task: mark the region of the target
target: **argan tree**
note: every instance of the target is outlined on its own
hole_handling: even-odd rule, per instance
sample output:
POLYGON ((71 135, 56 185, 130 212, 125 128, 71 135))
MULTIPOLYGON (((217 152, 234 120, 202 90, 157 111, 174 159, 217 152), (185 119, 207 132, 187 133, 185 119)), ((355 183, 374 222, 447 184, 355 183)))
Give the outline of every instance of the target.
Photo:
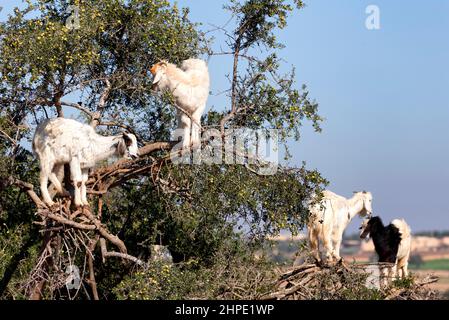
MULTIPOLYGON (((176 63, 188 58, 228 54, 232 60, 229 73, 228 107, 223 110, 212 110, 203 117, 204 130, 214 129, 224 141, 231 129, 246 128, 268 133, 275 129, 288 158, 287 140, 300 138, 300 126, 308 119, 318 131, 321 119, 317 114, 317 104, 310 100, 306 88, 295 88, 294 71, 282 75, 278 70, 282 64, 278 55, 283 46, 276 41, 275 32, 286 27, 288 15, 304 6, 301 1, 264 0, 232 1, 223 9, 232 17, 232 23, 215 31, 227 34, 226 50, 214 53, 209 47, 210 41, 188 17, 188 11, 162 0, 48 0, 28 1, 25 9, 16 9, 0 27, 0 245, 0 295, 4 298, 134 298, 157 297, 151 294, 139 294, 135 284, 148 273, 157 282, 166 279, 165 268, 150 263, 152 244, 167 245, 176 264, 168 270, 184 285, 213 270, 214 266, 246 254, 247 261, 254 262, 252 252, 260 247, 268 236, 278 235, 283 228, 297 234, 308 219, 308 205, 320 191, 325 181, 317 171, 280 166, 271 175, 259 174, 267 162, 247 157, 239 164, 225 163, 174 163, 170 134, 175 127, 176 106, 169 94, 160 94, 151 90, 150 66, 161 59, 176 63), (105 135, 126 129, 139 136, 140 158, 103 164, 90 173, 88 185, 90 207, 75 208, 68 197, 57 197, 57 206, 49 208, 42 203, 37 186, 38 164, 30 149, 30 142, 36 125, 45 118, 76 116, 105 135), (72 266, 76 266, 81 286, 67 287, 67 276, 74 276, 72 266)), ((187 297, 188 290, 177 296, 170 293, 156 293, 161 297, 187 297)), ((204 138, 201 148, 208 151, 213 140, 204 138)), ((70 189, 69 175, 66 167, 65 186, 70 189)), ((209 298, 218 294, 212 287, 209 298)))

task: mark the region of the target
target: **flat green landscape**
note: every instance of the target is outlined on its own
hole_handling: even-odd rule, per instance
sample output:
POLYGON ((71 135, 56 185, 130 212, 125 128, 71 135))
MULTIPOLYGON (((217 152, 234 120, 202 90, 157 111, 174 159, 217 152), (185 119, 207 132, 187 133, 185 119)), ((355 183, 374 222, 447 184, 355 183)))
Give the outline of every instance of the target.
POLYGON ((449 270, 449 259, 436 259, 434 260, 424 261, 424 262, 418 265, 414 264, 410 264, 409 267, 410 269, 431 270, 449 270))

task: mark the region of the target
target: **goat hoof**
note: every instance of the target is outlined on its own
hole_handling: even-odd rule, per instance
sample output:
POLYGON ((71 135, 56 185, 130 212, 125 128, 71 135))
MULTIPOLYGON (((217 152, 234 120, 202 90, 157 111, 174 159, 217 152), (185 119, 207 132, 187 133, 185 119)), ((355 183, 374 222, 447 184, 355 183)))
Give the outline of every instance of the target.
POLYGON ((335 261, 332 259, 328 259, 328 261, 327 259, 323 265, 323 267, 328 268, 330 268, 337 265, 337 261, 335 261))
POLYGON ((52 203, 43 202, 46 207, 51 208, 55 203, 54 202, 52 203))
POLYGON ((323 261, 319 259, 316 259, 315 257, 315 262, 314 263, 319 267, 323 267, 323 261))

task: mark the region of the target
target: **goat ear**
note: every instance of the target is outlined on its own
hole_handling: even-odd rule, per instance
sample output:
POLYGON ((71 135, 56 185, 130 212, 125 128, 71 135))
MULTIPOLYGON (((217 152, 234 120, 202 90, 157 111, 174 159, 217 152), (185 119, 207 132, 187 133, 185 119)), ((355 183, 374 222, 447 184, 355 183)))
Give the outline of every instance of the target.
POLYGON ((158 69, 154 75, 153 83, 152 83, 153 85, 157 83, 161 80, 164 73, 164 71, 159 68, 158 69))
POLYGON ((117 144, 117 153, 120 155, 124 155, 126 152, 126 144, 125 140, 119 140, 117 144))
POLYGON ((129 136, 127 132, 125 132, 123 133, 123 137, 125 144, 125 145, 129 147, 131 144, 132 146, 133 141, 132 140, 129 136))
POLYGON ((150 69, 150 71, 154 76, 158 71, 162 70, 166 70, 165 69, 167 66, 167 62, 165 61, 161 61, 152 65, 150 69))

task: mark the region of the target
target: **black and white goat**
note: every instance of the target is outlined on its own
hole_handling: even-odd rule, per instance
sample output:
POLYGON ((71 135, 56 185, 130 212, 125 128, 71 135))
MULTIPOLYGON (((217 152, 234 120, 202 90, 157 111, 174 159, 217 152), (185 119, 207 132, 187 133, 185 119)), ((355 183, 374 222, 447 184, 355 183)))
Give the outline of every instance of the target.
POLYGON ((86 193, 86 183, 88 179, 88 169, 94 167, 97 162, 107 159, 113 156, 122 157, 138 157, 138 147, 136 138, 133 134, 125 133, 114 136, 102 136, 96 133, 94 129, 90 126, 71 119, 58 118, 45 121, 38 125, 33 140, 33 150, 39 159, 40 165, 40 187, 42 196, 45 203, 50 206, 54 204, 48 191, 48 179, 52 182, 58 192, 63 194, 63 189, 61 183, 60 173, 63 168, 64 164, 70 164, 70 171, 75 190, 74 199, 75 206, 88 205, 86 193))
POLYGON ((395 219, 387 226, 384 225, 380 217, 376 216, 369 219, 364 220, 360 229, 360 238, 365 239, 368 235, 372 238, 376 252, 379 258, 379 262, 394 264, 391 267, 387 266, 380 266, 380 273, 383 278, 382 284, 387 285, 388 283, 388 279, 393 279, 397 275, 401 278, 407 277, 408 273, 408 263, 411 246, 411 229, 403 219, 395 219))

